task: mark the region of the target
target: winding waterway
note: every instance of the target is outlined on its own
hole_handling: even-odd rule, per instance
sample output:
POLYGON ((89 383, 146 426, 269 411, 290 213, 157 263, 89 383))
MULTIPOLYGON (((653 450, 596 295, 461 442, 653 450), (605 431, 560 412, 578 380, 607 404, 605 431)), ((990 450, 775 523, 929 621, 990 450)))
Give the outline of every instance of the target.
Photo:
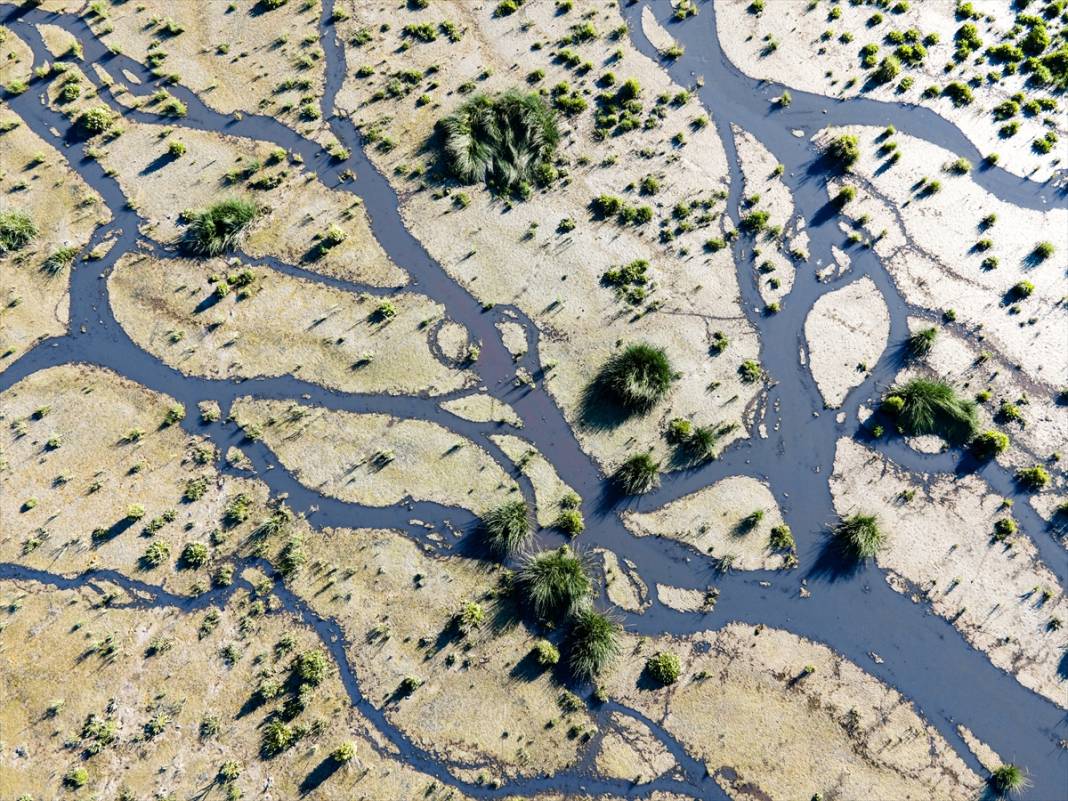
MULTIPOLYGON (((180 125, 268 141, 300 154, 322 184, 360 196, 381 246, 412 278, 405 291, 420 291, 437 302, 482 345, 475 369, 494 397, 511 404, 524 422, 522 432, 585 499, 586 544, 606 548, 637 564, 642 581, 701 589, 714 584, 722 591, 714 613, 682 613, 664 606, 654 597, 645 613, 624 615, 627 628, 645 634, 686 634, 738 620, 783 628, 827 644, 907 696, 975 771, 983 772, 955 730, 961 722, 1004 757, 1027 766, 1033 785, 1022 798, 1068 800, 1068 753, 1056 746, 1068 733, 1064 710, 1023 687, 969 645, 949 623, 890 588, 875 564, 850 571, 827 554, 825 528, 835 516, 828 485, 838 437, 857 435, 856 411, 891 383, 900 366, 892 346, 842 406, 845 423, 826 413, 811 374, 798 360, 805 317, 817 297, 866 275, 877 284, 891 311, 891 345, 907 337, 907 316, 931 314, 906 304, 874 252, 853 248, 849 274, 821 284, 810 267, 801 267, 780 315, 765 316, 750 265, 750 243, 741 238, 734 247, 743 304, 762 341, 761 361, 772 378, 767 406, 777 418, 767 439, 751 436, 706 465, 664 475, 660 489, 636 501, 614 495, 593 460, 583 450, 541 381, 536 336, 519 364, 537 378, 533 386, 515 384, 516 365, 494 325, 506 314, 516 315, 531 333, 535 324, 512 306, 487 309, 443 270, 403 225, 395 191, 364 154, 360 133, 334 106, 347 66, 332 25, 333 1, 323 2, 320 36, 327 66, 322 116, 352 157, 338 164, 318 146, 270 117, 220 115, 179 84, 167 88, 189 108, 180 125), (618 517, 627 508, 653 509, 729 475, 752 475, 768 482, 798 542, 799 568, 791 572, 718 573, 715 561, 673 541, 632 536, 618 517), (804 579, 812 597, 798 595, 804 579), (351 168, 357 180, 342 179, 351 168)), ((117 234, 104 260, 80 263, 72 270, 70 326, 67 335, 46 340, 0 373, 0 392, 36 370, 62 363, 83 362, 104 366, 194 408, 199 401, 216 400, 225 411, 240 396, 293 399, 330 408, 431 420, 479 443, 516 479, 529 503, 533 489, 487 435, 514 430, 509 425, 468 422, 440 409, 440 398, 341 393, 288 376, 240 381, 188 377, 137 347, 113 318, 105 279, 119 257, 147 241, 117 182, 66 138, 71 122, 41 102, 42 84, 7 102, 36 134, 56 145, 83 179, 100 193, 114 218, 93 235, 93 244, 117 234)), ((747 78, 728 62, 719 47, 712 4, 684 24, 671 25, 668 2, 651 4, 655 14, 686 47, 684 57, 664 66, 683 87, 705 78, 698 94, 717 127, 730 163, 729 215, 737 224, 743 184, 730 125, 752 132, 785 166, 785 179, 810 238, 811 262, 828 262, 841 237, 834 220, 820 214, 828 199, 809 137, 827 125, 887 124, 978 162, 978 152, 956 127, 926 109, 859 98, 842 101, 795 91, 789 109, 772 110, 779 87, 747 78)), ((726 796, 663 728, 646 720, 682 766, 681 775, 640 786, 596 778, 588 757, 564 775, 517 780, 495 789, 459 781, 432 755, 418 747, 361 694, 338 623, 318 615, 277 580, 274 589, 284 607, 315 628, 334 657, 346 689, 354 703, 412 766, 477 798, 545 791, 607 793, 633 798, 664 789, 711 800, 726 796)), ((468 511, 423 502, 376 509, 327 497, 300 485, 263 443, 248 443, 231 423, 202 424, 191 415, 182 424, 187 431, 213 439, 221 452, 239 442, 264 482, 315 526, 392 527, 429 544, 419 519, 469 532, 475 522, 468 511)), ((83 42, 86 63, 98 64, 115 78, 126 70, 142 82, 128 89, 143 96, 159 88, 149 70, 129 57, 111 54, 80 17, 19 8, 3 21, 31 46, 37 63, 49 58, 34 24, 59 24, 83 42)), ((68 578, 0 564, 0 580, 34 581, 62 588, 109 580, 129 590, 145 603, 189 610, 227 601, 223 591, 189 600, 105 571, 68 578)), ((1004 471, 992 463, 979 471, 997 492, 1016 500, 1015 515, 1063 586, 1068 586, 1066 555, 1004 471)), ((976 171, 975 181, 1002 200, 1030 208, 1066 205, 1063 189, 1028 181, 996 168, 976 171)), ((923 456, 892 440, 879 449, 908 470, 953 472, 960 455, 923 456)), ((387 295, 394 291, 320 276, 271 259, 258 260, 262 266, 350 291, 387 295)), ((639 3, 623 9, 635 46, 653 59, 657 53, 641 32, 639 3)), ((121 107, 102 80, 87 72, 110 107, 131 118, 159 123, 158 116, 121 107)), ((611 703, 594 710, 602 724, 609 711, 637 714, 611 703)), ((158 256, 169 257, 165 243, 146 243, 158 256)), ((550 545, 557 535, 541 531, 539 540, 550 545)))

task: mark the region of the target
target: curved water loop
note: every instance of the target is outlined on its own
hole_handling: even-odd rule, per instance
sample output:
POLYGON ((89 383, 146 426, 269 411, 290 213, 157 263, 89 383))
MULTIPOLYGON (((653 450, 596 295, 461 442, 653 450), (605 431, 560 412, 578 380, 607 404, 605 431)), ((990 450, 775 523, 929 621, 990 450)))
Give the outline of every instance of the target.
MULTIPOLYGON (((405 290, 421 292, 440 304, 483 345, 475 369, 494 397, 511 405, 524 423, 518 432, 502 424, 470 423, 440 409, 439 398, 355 394, 334 391, 288 376, 238 381, 187 376, 136 346, 111 314, 105 277, 121 255, 140 245, 167 259, 167 243, 146 242, 118 184, 74 146, 64 149, 49 130, 67 131, 71 123, 28 92, 8 102, 36 133, 59 147, 79 174, 102 195, 115 218, 92 238, 118 231, 107 258, 72 269, 70 333, 43 342, 0 374, 0 391, 43 367, 72 362, 98 363, 193 407, 199 400, 216 400, 225 410, 239 396, 294 399, 332 409, 378 412, 433 421, 477 442, 519 481, 529 503, 533 489, 487 435, 508 430, 530 440, 569 485, 583 496, 587 544, 606 548, 635 563, 645 584, 722 589, 715 613, 679 613, 655 599, 645 613, 623 615, 628 629, 648 635, 692 633, 734 620, 776 626, 825 643, 906 695, 976 771, 982 770, 954 728, 962 722, 1002 755, 1027 765, 1035 787, 1023 797, 1047 799, 1060 788, 1068 757, 1053 744, 1068 733, 1063 710, 1025 688, 968 645, 949 623, 891 589, 873 564, 844 579, 825 559, 823 534, 835 516, 828 485, 837 437, 854 435, 858 405, 890 383, 900 366, 888 352, 843 404, 844 424, 826 414, 813 378, 797 359, 807 309, 824 293, 866 274, 875 282, 890 307, 891 343, 906 337, 908 315, 923 311, 906 305, 874 252, 855 250, 850 275, 824 284, 802 267, 779 315, 763 316, 743 238, 734 245, 743 306, 762 343, 762 361, 771 376, 767 408, 776 410, 779 425, 768 440, 756 436, 732 446, 715 462, 665 475, 660 490, 639 500, 620 498, 610 488, 595 461, 582 451, 571 428, 544 385, 533 321, 512 306, 488 310, 442 268, 404 226, 396 192, 365 154, 362 138, 350 119, 336 112, 335 98, 346 73, 344 53, 332 27, 333 1, 324 0, 319 30, 327 67, 322 117, 351 156, 334 162, 320 146, 269 117, 219 115, 183 86, 168 87, 190 110, 180 125, 272 142, 298 154, 324 185, 360 196, 378 242, 412 280, 405 290), (717 573, 714 560, 674 541, 632 535, 619 518, 627 508, 652 509, 727 476, 743 474, 767 480, 798 540, 801 567, 795 572, 717 573), (528 331, 530 349, 518 364, 507 351, 495 325, 507 311, 528 331), (534 384, 515 381, 517 366, 528 368, 534 384), (806 578, 812 597, 799 597, 800 580, 806 578), (354 170, 356 181, 343 180, 344 170, 354 170)), ((807 140, 793 136, 791 128, 811 134, 830 124, 883 124, 891 113, 897 128, 978 161, 975 149, 954 126, 925 109, 862 99, 839 101, 796 91, 789 110, 771 111, 774 87, 745 77, 726 60, 718 46, 713 5, 703 4, 699 16, 671 29, 687 52, 667 69, 681 86, 706 78, 698 96, 712 114, 731 166, 728 212, 737 225, 742 182, 730 129, 733 123, 753 133, 785 166, 797 213, 807 222, 813 257, 828 261, 837 230, 832 219, 816 219, 828 200, 822 179, 811 170, 818 157, 807 140)), ((708 799, 726 797, 668 732, 646 720, 683 766, 684 779, 664 778, 639 788, 580 772, 513 781, 496 790, 459 781, 433 756, 418 748, 360 693, 337 622, 319 616, 279 580, 274 588, 284 607, 315 628, 335 658, 351 700, 414 767, 477 798, 544 792, 607 793, 636 798, 660 789, 708 799)), ((461 538, 475 526, 471 512, 425 502, 373 508, 328 497, 300 484, 262 443, 241 442, 262 480, 316 526, 393 528, 439 550, 450 544, 430 541, 415 518, 456 530, 461 538)), ((37 60, 48 57, 33 24, 58 24, 84 44, 86 59, 108 71, 127 70, 142 81, 133 93, 153 93, 159 83, 141 63, 109 51, 81 17, 18 8, 4 20, 29 42, 37 60)), ((149 603, 172 606, 222 602, 223 594, 195 600, 169 596, 118 574, 99 572, 69 579, 0 564, 0 577, 77 587, 104 578, 149 598, 149 603)), ((1031 208, 1066 204, 1062 191, 993 169, 977 171, 975 181, 1004 200, 1031 208)), ((1021 501, 1019 520, 1064 585, 1063 551, 1044 531, 1039 517, 1021 501)), ((893 442, 881 449, 906 467, 953 472, 953 456, 925 457, 893 442)), ((267 258, 249 262, 348 291, 393 292, 325 277, 267 258)), ((203 426, 189 416, 182 427, 214 441, 222 452, 242 436, 224 422, 203 426)), ((638 4, 623 8, 635 46, 653 59, 658 55, 640 31, 638 4)), ((111 107, 133 119, 158 122, 157 116, 122 107, 92 70, 89 75, 111 107)), ((1018 496, 1004 471, 991 465, 982 474, 999 491, 1018 496)), ((593 711, 601 722, 611 710, 637 714, 610 704, 593 711)), ((671 6, 660 2, 652 9, 665 23, 671 6)), ((559 535, 541 531, 545 544, 559 535)))

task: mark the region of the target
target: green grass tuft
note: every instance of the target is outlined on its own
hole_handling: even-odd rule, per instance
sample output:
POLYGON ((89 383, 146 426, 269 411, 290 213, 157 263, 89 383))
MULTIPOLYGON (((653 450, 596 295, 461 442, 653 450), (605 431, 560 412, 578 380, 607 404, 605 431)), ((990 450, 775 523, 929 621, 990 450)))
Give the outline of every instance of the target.
POLYGON ((557 549, 540 552, 527 558, 517 576, 517 585, 523 598, 538 618, 549 620, 574 614, 589 605, 594 591, 594 586, 587 569, 586 559, 566 544, 557 549))
POLYGON ((645 343, 634 343, 611 356, 600 371, 598 381, 627 412, 638 413, 647 412, 665 397, 676 376, 664 349, 645 343))
POLYGON ((26 213, 16 210, 5 210, 0 212, 0 254, 20 249, 26 246, 36 238, 39 232, 33 220, 26 213))
POLYGON ((643 452, 630 457, 620 465, 614 475, 614 480, 623 492, 630 495, 645 493, 657 486, 659 482, 658 476, 660 465, 650 454, 643 452))

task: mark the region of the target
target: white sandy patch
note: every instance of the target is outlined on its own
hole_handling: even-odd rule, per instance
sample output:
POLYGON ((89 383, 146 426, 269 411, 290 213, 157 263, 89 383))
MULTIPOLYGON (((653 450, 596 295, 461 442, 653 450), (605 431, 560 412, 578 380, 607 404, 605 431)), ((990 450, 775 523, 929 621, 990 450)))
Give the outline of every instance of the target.
MULTIPOLYGON (((892 465, 881 456, 847 437, 839 440, 831 486, 836 509, 842 516, 858 511, 877 515, 888 542, 876 559, 881 567, 901 576, 930 602, 935 612, 951 621, 975 647, 987 653, 996 666, 1013 674, 1024 685, 1068 708, 1068 679, 1060 673, 1066 634, 1049 629, 1051 619, 1068 620, 1068 602, 1054 575, 1045 567, 1029 537, 1019 533, 1003 544, 993 541, 994 521, 1011 516, 985 482, 973 474, 957 479, 950 476, 914 477, 892 465), (910 501, 902 494, 906 490, 916 493, 910 501), (1049 590, 1051 597, 1043 601, 1041 589, 1049 590)), ((901 584, 890 583, 901 592, 901 584)))
POLYGON ((1059 387, 1068 373, 1068 350, 1065 346, 1065 308, 1062 302, 1068 291, 1068 280, 1063 269, 1068 248, 1068 210, 1033 211, 999 201, 965 175, 954 175, 943 168, 956 159, 952 153, 920 140, 897 135, 890 139, 899 143, 900 161, 884 170, 886 158, 878 152, 886 140, 880 139, 881 128, 857 127, 828 129, 817 138, 821 143, 845 132, 859 137, 861 157, 845 181, 858 187, 857 200, 846 207, 846 213, 855 218, 867 212, 871 218, 865 227, 873 237, 887 231, 874 245, 908 302, 941 313, 952 312, 958 323, 984 336, 984 347, 1001 353, 1009 363, 1021 365, 1027 375, 1045 384, 1059 387), (1054 245, 1054 254, 1038 264, 1030 256, 1038 243, 1045 240, 1054 245), (1033 294, 1025 298, 1011 298, 1011 290, 1021 280, 1033 283, 1033 294), (941 190, 931 195, 917 190, 917 183, 923 178, 940 181, 941 190), (984 231, 980 221, 989 214, 997 215, 994 224, 984 231), (983 260, 992 257, 998 260, 995 270, 982 267, 983 260))
POLYGON ((842 403, 850 389, 860 384, 884 351, 889 333, 889 312, 881 293, 873 281, 866 276, 840 289, 823 295, 814 304, 805 321, 805 335, 808 342, 810 368, 828 407, 835 408, 842 403))
POLYGON ((778 505, 766 484, 754 478, 734 475, 679 499, 653 512, 627 512, 624 516, 625 525, 638 536, 661 536, 680 541, 703 553, 707 553, 719 558, 732 557, 731 568, 744 570, 777 569, 785 566, 785 555, 769 550, 768 539, 770 528, 783 522, 778 505), (761 518, 749 527, 742 521, 754 512, 761 512, 761 518))
POLYGON ((512 407, 487 393, 480 392, 475 394, 465 395, 442 403, 441 407, 453 414, 464 419, 475 422, 501 422, 518 427, 522 427, 522 421, 512 407))
MULTIPOLYGON (((1051 176, 1064 152, 1063 146, 1044 156, 1031 151, 1031 141, 1046 134, 1045 120, 1050 119, 1062 142, 1068 133, 1064 112, 1014 117, 1021 124, 1018 134, 1006 140, 997 135, 1002 123, 995 120, 991 108, 1019 91, 1030 97, 1050 93, 1025 87, 1027 76, 1022 69, 994 84, 985 80, 987 72, 1000 69, 999 64, 975 63, 978 52, 964 62, 965 66, 946 73, 942 68, 953 59, 955 35, 962 23, 955 15, 956 3, 952 0, 927 0, 912 3, 904 13, 892 13, 875 5, 819 2, 812 8, 802 0, 773 0, 761 16, 749 12, 750 0, 719 0, 715 6, 720 43, 726 56, 745 73, 756 78, 783 83, 793 88, 840 98, 863 94, 881 100, 924 105, 955 124, 983 153, 999 152, 1001 167, 1042 182, 1051 176), (897 80, 863 92, 869 70, 862 68, 859 50, 868 43, 881 45, 876 58, 890 55, 895 47, 882 40, 892 30, 905 31, 911 28, 940 37, 938 43, 925 45, 928 54, 920 68, 903 68, 897 80), (929 86, 944 87, 952 81, 967 83, 975 75, 981 83, 973 89, 974 103, 958 108, 944 94, 928 100, 921 95, 929 86), (898 82, 906 76, 913 77, 913 87, 901 93, 897 89, 898 82), (870 28, 868 20, 879 10, 884 21, 870 28), (839 8, 840 18, 832 21, 828 16, 831 8, 839 8), (777 45, 770 53, 769 41, 777 45)), ((1016 20, 1011 4, 1000 0, 972 0, 980 18, 968 21, 975 25, 985 47, 1000 43, 1016 20)))

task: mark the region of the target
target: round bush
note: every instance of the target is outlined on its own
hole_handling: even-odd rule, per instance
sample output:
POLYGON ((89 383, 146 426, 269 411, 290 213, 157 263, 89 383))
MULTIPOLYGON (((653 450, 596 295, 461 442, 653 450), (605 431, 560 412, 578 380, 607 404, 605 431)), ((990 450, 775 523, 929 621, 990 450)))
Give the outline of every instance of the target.
POLYGON ((35 224, 27 214, 16 210, 0 211, 0 253, 17 250, 29 244, 38 234, 38 230, 35 224))
POLYGON ((971 445, 971 451, 976 458, 983 460, 989 460, 1002 453, 1008 448, 1009 440, 1007 434, 994 430, 987 430, 973 438, 971 445))
POLYGON ((656 405, 666 394, 675 378, 674 372, 664 349, 645 343, 637 343, 628 346, 611 357, 602 368, 599 378, 601 384, 622 408, 629 412, 646 412, 656 405))
POLYGON ((674 654, 667 652, 658 652, 647 660, 644 671, 654 680, 664 686, 672 684, 678 680, 681 670, 679 658, 674 654))
POLYGON ((859 144, 856 136, 848 135, 842 135, 830 141, 825 149, 825 154, 829 161, 833 163, 836 168, 842 171, 848 171, 856 162, 859 158, 860 154, 859 144))

